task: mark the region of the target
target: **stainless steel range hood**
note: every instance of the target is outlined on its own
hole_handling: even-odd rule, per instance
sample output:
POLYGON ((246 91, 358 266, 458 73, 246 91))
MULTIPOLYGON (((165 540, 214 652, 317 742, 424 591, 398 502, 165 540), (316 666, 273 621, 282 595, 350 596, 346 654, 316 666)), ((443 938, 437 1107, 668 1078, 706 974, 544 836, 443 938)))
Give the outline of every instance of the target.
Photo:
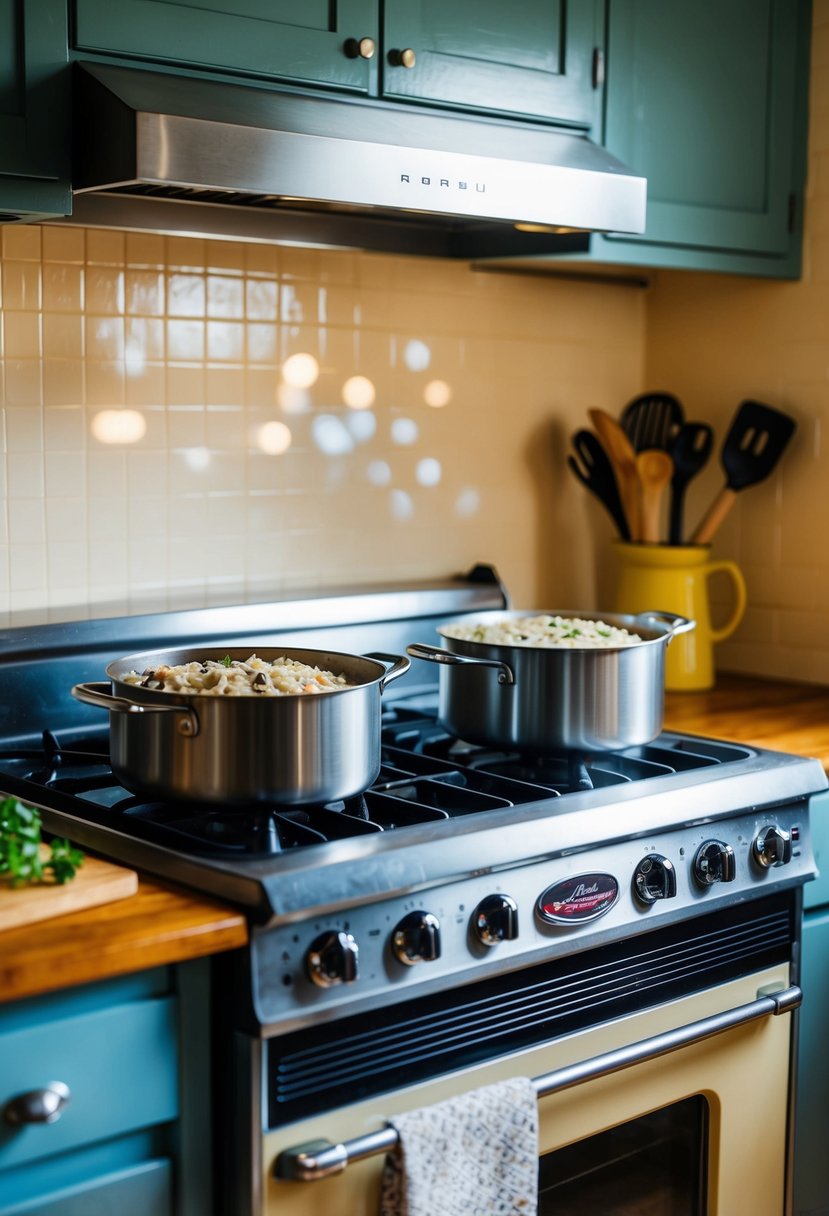
POLYGON ((312 245, 471 258, 586 249, 591 231, 643 232, 646 183, 582 134, 350 99, 341 100, 85 63, 75 65, 73 205, 72 223, 312 245))

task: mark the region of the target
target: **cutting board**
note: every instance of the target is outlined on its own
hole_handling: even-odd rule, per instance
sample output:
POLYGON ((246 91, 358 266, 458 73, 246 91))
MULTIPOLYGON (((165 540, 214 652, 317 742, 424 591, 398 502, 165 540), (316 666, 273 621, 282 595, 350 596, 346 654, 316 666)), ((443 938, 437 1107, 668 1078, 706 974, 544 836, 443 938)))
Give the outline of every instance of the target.
POLYGON ((15 928, 125 898, 136 893, 138 886, 137 874, 133 871, 87 855, 75 876, 63 885, 51 883, 33 884, 14 888, 6 881, 0 879, 0 931, 15 928))

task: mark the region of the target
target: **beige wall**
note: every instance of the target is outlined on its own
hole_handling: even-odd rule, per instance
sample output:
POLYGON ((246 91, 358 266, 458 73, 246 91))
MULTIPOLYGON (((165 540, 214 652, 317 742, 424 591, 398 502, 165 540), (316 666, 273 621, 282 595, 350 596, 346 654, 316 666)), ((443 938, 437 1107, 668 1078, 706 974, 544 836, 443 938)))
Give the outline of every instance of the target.
POLYGON ((645 293, 627 288, 480 272, 445 262, 106 232, 54 226, 2 228, 2 460, 0 472, 0 609, 19 620, 83 615, 89 602, 101 613, 238 599, 305 588, 455 574, 484 559, 496 564, 519 604, 591 603, 595 597, 592 535, 608 528, 565 464, 565 439, 595 402, 614 408, 638 389, 642 375, 645 293), (286 386, 287 359, 300 352, 315 356, 320 375, 307 390, 286 386), (354 375, 368 378, 376 396, 364 409, 348 408, 343 387, 354 375), (268 443, 291 438, 284 454, 268 452, 268 443))
MULTIPOLYGON (((306 588, 426 578, 459 572, 482 560, 495 562, 519 605, 601 608, 610 602, 615 571, 608 518, 566 469, 566 440, 595 404, 614 412, 643 387, 678 392, 689 416, 713 422, 720 440, 738 403, 750 395, 792 412, 800 427, 781 468, 768 482, 745 492, 714 542, 714 556, 737 558, 748 580, 750 608, 736 636, 718 649, 719 667, 829 682, 829 507, 825 456, 829 390, 829 0, 817 0, 815 14, 805 271, 797 284, 678 272, 652 274, 649 288, 485 272, 445 262, 44 227, 3 227, 0 310, 0 622, 162 608, 168 604, 224 602, 306 588), (285 385, 287 359, 300 351, 316 357, 320 376, 306 391, 285 385), (343 386, 354 375, 370 379, 376 397, 362 410, 344 404, 343 386), (264 450, 281 436, 291 441, 282 455, 264 450), (144 430, 127 442, 117 427, 126 423, 144 430)), ((691 523, 721 486, 722 472, 714 461, 688 494, 691 523)))
MULTIPOLYGON (((829 684, 829 303, 829 2, 818 0, 814 8, 806 230, 802 281, 777 283, 732 277, 661 272, 654 280, 648 294, 645 382, 651 387, 669 386, 680 396, 690 417, 712 421, 721 440, 740 401, 751 396, 793 414, 799 427, 777 471, 768 482, 744 491, 714 542, 715 555, 737 559, 748 584, 749 608, 738 632, 718 649, 720 668, 829 684)), ((693 520, 717 492, 725 477, 714 461, 691 488, 688 510, 693 520)))

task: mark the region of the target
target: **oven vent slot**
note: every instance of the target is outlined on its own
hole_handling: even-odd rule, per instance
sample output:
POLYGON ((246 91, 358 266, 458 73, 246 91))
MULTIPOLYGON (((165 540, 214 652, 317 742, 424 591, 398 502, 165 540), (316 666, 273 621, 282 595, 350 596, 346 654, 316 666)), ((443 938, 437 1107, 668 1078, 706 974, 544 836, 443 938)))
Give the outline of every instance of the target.
POLYGON ((790 959, 794 932, 792 897, 786 893, 599 947, 485 981, 279 1037, 267 1042, 269 1126, 274 1126, 537 1045, 670 1000, 676 999, 790 959))

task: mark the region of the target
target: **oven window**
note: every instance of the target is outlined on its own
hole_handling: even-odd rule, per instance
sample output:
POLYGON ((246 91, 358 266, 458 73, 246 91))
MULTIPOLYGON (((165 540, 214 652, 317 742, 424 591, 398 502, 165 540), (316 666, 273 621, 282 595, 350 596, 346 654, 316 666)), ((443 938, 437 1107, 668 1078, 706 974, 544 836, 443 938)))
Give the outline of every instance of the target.
POLYGON ((539 1164, 539 1216, 582 1216, 586 1212, 600 1213, 604 1216, 704 1216, 707 1210, 705 1177, 708 1134, 708 1104, 702 1096, 696 1095, 543 1156, 539 1164))

